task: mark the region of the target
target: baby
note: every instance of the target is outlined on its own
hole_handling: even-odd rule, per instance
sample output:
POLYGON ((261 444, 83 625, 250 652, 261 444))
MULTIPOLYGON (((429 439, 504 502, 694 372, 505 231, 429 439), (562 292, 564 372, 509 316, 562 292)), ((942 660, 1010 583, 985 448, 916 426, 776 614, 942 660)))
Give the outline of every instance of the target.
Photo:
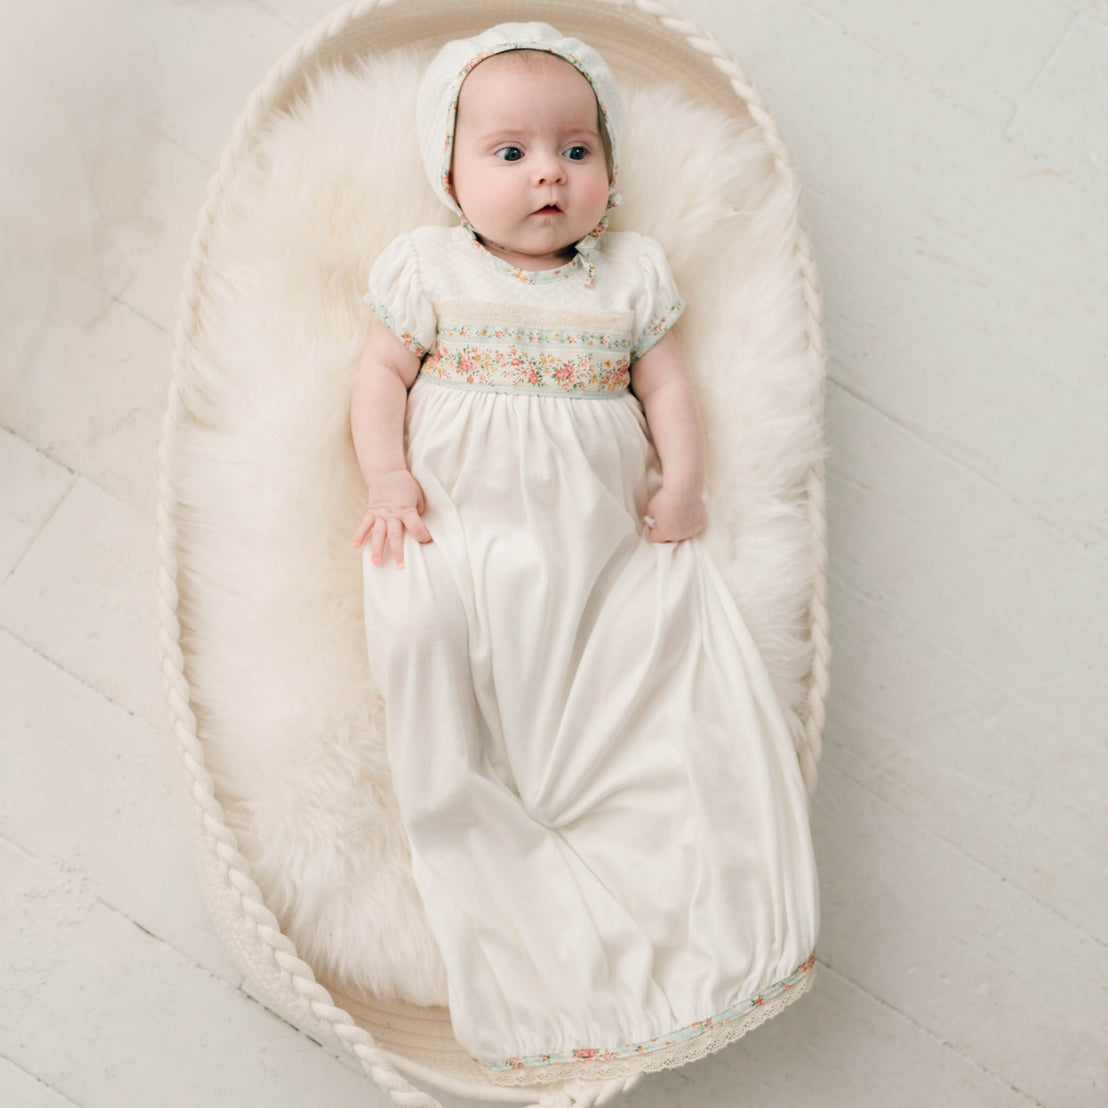
POLYGON ((524 1081, 663 1068, 718 1048, 744 1032, 750 1011, 764 1016, 802 993, 810 980, 819 911, 804 789, 792 741, 760 656, 704 543, 704 448, 701 415, 672 327, 685 307, 658 241, 631 231, 607 231, 618 172, 621 111, 613 76, 596 51, 542 23, 501 25, 441 49, 419 87, 417 124, 428 180, 459 225, 422 227, 397 236, 372 264, 367 299, 376 317, 353 388, 350 422, 369 501, 353 541, 363 550, 366 637, 370 666, 385 701, 388 761, 411 852, 413 877, 446 968, 454 1034, 494 1081, 524 1081))
MULTIPOLYGON (((611 141, 590 82, 580 70, 556 54, 531 50, 513 50, 493 54, 474 68, 461 84, 447 187, 479 243, 492 255, 526 271, 543 272, 558 269, 577 255, 577 243, 589 234, 599 237, 615 177, 611 141)), ((407 393, 420 369, 422 358, 380 321, 371 331, 354 389, 352 423, 361 468, 369 489, 367 509, 353 540, 357 547, 370 538, 373 564, 379 564, 387 545, 402 566, 405 531, 422 543, 433 539, 422 519, 424 493, 406 465, 403 450, 403 426, 407 393)), ((707 522, 703 491, 703 431, 697 403, 676 341, 668 331, 630 366, 630 387, 641 403, 662 467, 662 485, 647 506, 652 542, 679 541, 700 533, 707 522)))

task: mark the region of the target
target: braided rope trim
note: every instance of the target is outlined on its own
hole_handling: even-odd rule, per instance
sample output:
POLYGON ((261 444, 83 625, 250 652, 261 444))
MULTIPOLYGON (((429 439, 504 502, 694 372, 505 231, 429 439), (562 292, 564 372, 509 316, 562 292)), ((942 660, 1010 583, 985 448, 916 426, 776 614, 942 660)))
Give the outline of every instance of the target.
MULTIPOLYGON (((323 45, 375 10, 393 6, 400 0, 355 0, 309 30, 283 55, 252 94, 236 124, 213 177, 191 243, 179 296, 170 385, 159 450, 159 635, 162 681, 204 844, 217 860, 225 883, 222 894, 237 923, 247 925, 309 1023, 327 1029, 360 1062, 366 1074, 398 1104, 410 1108, 443 1108, 438 1101, 403 1078, 388 1056, 345 1010, 336 1007, 265 904, 215 793, 191 705, 178 617, 177 499, 171 477, 178 430, 185 415, 180 386, 196 354, 201 298, 201 276, 217 225, 224 212, 225 194, 261 121, 270 113, 280 87, 323 45)), ((829 679, 829 649, 826 603, 826 543, 824 467, 821 459, 808 473, 806 487, 813 538, 814 584, 810 613, 813 656, 804 745, 798 751, 808 791, 814 790, 829 679)), ((760 128, 782 181, 798 196, 797 183, 775 124, 756 89, 743 76, 736 62, 711 38, 655 0, 597 0, 615 7, 631 6, 648 15, 691 48, 711 58, 760 128)), ((822 427, 825 356, 822 329, 822 305, 816 267, 798 198, 795 245, 807 311, 806 335, 810 358, 821 386, 814 400, 814 414, 822 427)), ((630 1090, 643 1077, 641 1072, 585 1083, 573 1081, 543 1096, 532 1108, 592 1108, 630 1090)), ((474 1087, 438 1074, 437 1084, 450 1092, 471 1097, 474 1087)), ((775 1013, 762 1010, 758 1023, 775 1013)))

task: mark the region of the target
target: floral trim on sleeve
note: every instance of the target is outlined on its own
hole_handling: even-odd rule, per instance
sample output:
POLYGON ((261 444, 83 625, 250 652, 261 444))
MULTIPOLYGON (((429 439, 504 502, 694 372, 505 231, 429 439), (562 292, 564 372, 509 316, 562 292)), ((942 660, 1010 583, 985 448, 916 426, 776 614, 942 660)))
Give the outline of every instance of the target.
POLYGON ((641 357, 660 340, 673 325, 684 311, 687 306, 687 302, 680 298, 669 307, 655 322, 645 329, 640 338, 633 355, 636 360, 641 357))
POLYGON ((422 357, 428 352, 429 348, 424 346, 408 331, 403 328, 382 301, 373 298, 372 294, 367 293, 363 298, 363 302, 369 305, 372 311, 405 346, 415 355, 422 357))

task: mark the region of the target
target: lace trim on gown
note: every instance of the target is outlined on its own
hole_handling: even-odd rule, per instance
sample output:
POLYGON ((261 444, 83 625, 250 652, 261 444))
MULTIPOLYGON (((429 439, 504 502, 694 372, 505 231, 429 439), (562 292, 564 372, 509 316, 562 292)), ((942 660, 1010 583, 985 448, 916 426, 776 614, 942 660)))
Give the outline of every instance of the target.
POLYGON ((675 1068, 714 1053, 779 1013, 808 990, 814 981, 816 964, 814 951, 791 975, 718 1014, 645 1043, 629 1044, 603 1050, 581 1048, 568 1052, 496 1060, 474 1058, 483 1068, 489 1080, 497 1085, 526 1085, 571 1080, 592 1081, 675 1068))

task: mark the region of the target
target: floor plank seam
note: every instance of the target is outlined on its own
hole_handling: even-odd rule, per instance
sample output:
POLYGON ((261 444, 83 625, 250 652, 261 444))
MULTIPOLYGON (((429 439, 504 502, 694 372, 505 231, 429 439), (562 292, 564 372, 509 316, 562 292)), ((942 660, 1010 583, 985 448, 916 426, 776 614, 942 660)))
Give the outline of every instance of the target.
POLYGON ((84 1108, 80 1104, 64 1093, 55 1086, 38 1075, 27 1069, 6 1053, 0 1051, 0 1057, 25 1076, 48 1090, 73 1108, 84 1108))
POLYGON ((93 883, 83 868, 69 863, 67 859, 46 857, 38 854, 11 836, 8 832, 0 830, 0 843, 10 848, 18 854, 26 861, 48 868, 60 875, 70 877, 78 877, 93 883))
POLYGON ((56 458, 40 446, 28 439, 24 433, 10 425, 5 420, 0 420, 0 430, 10 434, 22 444, 41 456, 53 465, 66 471, 74 478, 81 477, 81 473, 66 463, 56 458))
MULTIPOLYGON (((131 285, 129 285, 119 293, 101 287, 102 291, 114 302, 125 308, 137 317, 147 323, 159 333, 172 341, 173 337, 173 330, 148 315, 126 299, 124 295, 131 285)), ((171 360, 172 350, 167 352, 166 363, 168 367, 171 360)))
POLYGON ((924 1035, 961 1060, 979 1071, 987 1077, 1022 1097, 1037 1108, 1051 1108, 1047 1104, 1019 1087, 981 1062, 960 1050, 953 1044, 888 1001, 867 989, 862 985, 820 958, 819 963, 820 968, 867 997, 902 1019, 924 1035))
MULTIPOLYGON (((1099 550, 1099 546, 1076 537, 1063 529, 1062 525, 1041 513, 1032 503, 1021 497, 1017 491, 1000 483, 986 471, 976 467, 965 458, 949 452, 923 431, 884 409, 872 399, 865 396, 834 376, 829 365, 827 390, 838 389, 855 401, 956 466, 984 483, 989 491, 995 493, 1029 517, 1042 524, 1056 537, 1081 556, 1089 559, 1091 565, 1098 569, 1101 559, 1095 556, 1099 550)), ((1096 520, 1090 518, 1084 526, 1108 542, 1108 530, 1096 520)), ((828 460, 829 467, 834 458, 834 441, 828 460)))
POLYGON ((135 919, 130 913, 114 904, 97 891, 95 899, 95 903, 120 919, 128 923, 140 932, 170 952, 189 969, 194 969, 205 975, 212 981, 233 991, 241 992, 245 979, 239 975, 236 967, 237 979, 224 977, 205 966, 188 953, 135 919))
MULTIPOLYGON (((248 981, 244 978, 237 989, 243 998, 299 1035, 327 1054, 337 1059, 346 1060, 350 1057, 348 1053, 341 1044, 330 1045, 321 1041, 306 1030, 269 1006, 257 996, 247 990, 248 981)), ((360 1071, 361 1067, 357 1061, 353 1060, 355 1069, 360 1071)))
MULTIPOLYGON (((1024 108, 1034 93, 1043 75, 1050 67, 1074 26, 1083 15, 1089 15, 1098 22, 1103 22, 1094 12, 1076 11, 1055 47, 1044 61, 1036 76, 1018 104, 1013 104, 1013 114, 1007 123, 1002 124, 997 120, 952 97, 929 83, 922 77, 882 53, 880 49, 860 38, 825 14, 808 8, 808 14, 836 29, 845 37, 878 59, 904 79, 922 89, 958 115, 978 122, 989 132, 1027 156, 1049 164, 1049 158, 1041 152, 1026 147, 1010 134, 1024 108)), ((1078 177, 1073 176, 1063 169, 1051 166, 1053 172, 1068 184, 1098 202, 1102 199, 1097 190, 1078 177)), ((995 89, 991 89, 996 96, 1011 103, 1011 99, 995 89)))
MULTIPOLYGON (((1017 706, 1024 710, 1030 718, 1040 719, 1048 726, 1051 722, 1035 704, 1024 699, 1016 692, 976 665, 971 657, 959 654, 942 641, 920 630, 918 625, 902 618, 879 599, 877 595, 855 585, 829 571, 828 576, 829 588, 838 589, 877 608, 892 624, 915 635, 925 644, 992 689, 1006 696, 1017 706)), ((1100 742, 1080 732, 1071 732, 1073 738, 1086 749, 1092 751, 1099 757, 1108 757, 1108 752, 1100 742)), ((830 562, 834 565, 834 551, 830 562)), ((833 609, 831 614, 834 621, 835 614, 833 609)))
POLYGON ((1011 132, 1018 121, 1026 106, 1035 95, 1043 78, 1055 61, 1082 15, 1082 11, 1075 11, 1066 27, 1035 75, 1015 109, 1012 116, 1002 129, 1001 134, 1006 141, 1013 142, 1011 132))
MULTIPOLYGON (((1088 930, 1084 926, 1069 919, 1056 908, 1040 899, 1037 895, 1009 877, 993 869, 970 853, 960 843, 945 838, 935 830, 920 822, 918 818, 872 790, 867 784, 851 775, 840 766, 828 761, 825 769, 837 774, 867 793, 869 797, 899 815, 918 831, 929 836, 934 841, 948 847, 989 876, 1012 888, 1032 901, 1053 917, 1102 949, 1108 948, 1108 942, 1088 930)), ((830 747, 843 746, 827 735, 824 742, 830 747)))
MULTIPOLYGON (((80 475, 69 469, 71 478, 65 490, 42 523, 31 537, 4 578, 0 583, 0 589, 11 579, 26 559, 27 555, 34 546, 55 517, 76 486, 80 475)), ((31 443, 17 435, 19 440, 44 457, 48 457, 31 443)), ((57 464, 53 459, 49 459, 53 464, 57 464)))
POLYGON ((0 831, 0 842, 9 847, 31 864, 42 866, 60 875, 77 878, 86 883, 89 891, 88 909, 98 906, 131 925, 157 943, 167 948, 189 967, 201 971, 212 980, 240 992, 246 980, 240 976, 235 979, 223 977, 202 964, 182 949, 138 921, 128 912, 105 897, 97 882, 84 868, 70 864, 64 859, 45 857, 36 853, 5 832, 0 831))
MULTIPOLYGON (((967 104, 954 98, 930 83, 926 79, 882 52, 880 48, 866 41, 825 13, 806 7, 806 13, 834 28, 853 43, 866 51, 899 76, 933 97, 962 117, 967 117, 980 123, 991 131, 998 125, 998 121, 967 104)), ((1004 94, 992 89, 997 96, 1005 100, 1004 94)))
MULTIPOLYGON (((107 703, 123 712, 128 716, 145 724, 158 731, 164 730, 165 721, 154 721, 128 707, 68 668, 21 635, 8 625, 0 623, 0 636, 6 635, 23 647, 107 703)), ((151 650, 156 649, 153 644, 151 650)))
MULTIPOLYGON (((73 475, 75 485, 77 480, 81 480, 106 497, 116 502, 140 519, 154 521, 155 513, 146 500, 128 499, 104 485, 93 475, 77 468, 57 456, 41 444, 28 438, 24 432, 0 419, 0 431, 5 431, 36 452, 53 465, 73 475)), ((142 460, 148 467, 154 465, 156 458, 149 457, 142 460)), ((61 498, 63 500, 72 492, 72 484, 61 498)), ((156 489, 156 483, 149 486, 156 489)), ((151 471, 156 472, 156 466, 151 471)))

